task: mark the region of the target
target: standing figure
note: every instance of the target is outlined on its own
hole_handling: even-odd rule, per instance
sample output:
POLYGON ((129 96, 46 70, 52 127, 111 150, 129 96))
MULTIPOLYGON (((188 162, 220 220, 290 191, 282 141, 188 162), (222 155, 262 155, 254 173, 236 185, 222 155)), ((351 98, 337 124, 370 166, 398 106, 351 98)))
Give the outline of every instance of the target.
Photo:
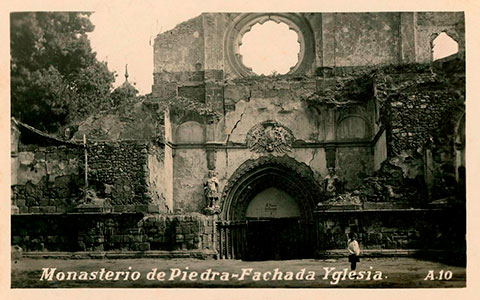
POLYGON ((206 200, 206 210, 217 210, 218 206, 217 202, 219 198, 218 188, 219 186, 219 181, 215 175, 215 171, 210 170, 208 173, 208 176, 204 183, 204 192, 206 200))
POLYGON ((348 259, 351 264, 351 270, 355 270, 357 262, 359 262, 360 248, 358 243, 356 239, 356 235, 352 232, 350 232, 348 236, 349 236, 348 246, 347 248, 349 252, 349 255, 348 259))
POLYGON ((329 174, 324 178, 325 182, 325 189, 326 195, 330 198, 335 197, 338 193, 342 192, 338 189, 340 189, 340 182, 339 178, 335 173, 335 169, 333 168, 328 168, 329 174))

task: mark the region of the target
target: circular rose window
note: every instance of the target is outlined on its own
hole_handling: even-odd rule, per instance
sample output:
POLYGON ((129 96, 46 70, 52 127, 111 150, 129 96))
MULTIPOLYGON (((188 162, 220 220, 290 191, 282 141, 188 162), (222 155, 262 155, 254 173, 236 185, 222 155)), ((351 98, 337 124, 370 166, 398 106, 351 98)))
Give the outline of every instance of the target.
POLYGON ((242 58, 242 63, 256 74, 261 75, 267 75, 286 74, 298 64, 300 51, 299 37, 296 31, 290 29, 288 25, 282 22, 278 23, 272 21, 268 21, 262 24, 256 24, 247 32, 243 35, 239 49, 239 53, 242 58))
POLYGON ((313 32, 308 21, 302 14, 292 13, 251 13, 242 14, 235 18, 227 30, 225 37, 225 56, 229 71, 235 75, 240 76, 287 74, 301 75, 310 74, 313 70, 315 53, 313 32))

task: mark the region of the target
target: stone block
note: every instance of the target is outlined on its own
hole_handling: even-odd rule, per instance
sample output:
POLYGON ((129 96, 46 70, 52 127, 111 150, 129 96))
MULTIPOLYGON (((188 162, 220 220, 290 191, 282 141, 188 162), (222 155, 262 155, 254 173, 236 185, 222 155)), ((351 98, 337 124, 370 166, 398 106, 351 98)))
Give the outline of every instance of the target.
POLYGON ((148 213, 159 213, 160 211, 159 207, 157 205, 149 204, 148 207, 148 213))
POLYGON ((57 206, 56 209, 56 213, 66 213, 67 211, 67 209, 65 207, 61 207, 57 206))
POLYGON ((144 242, 145 238, 145 236, 141 235, 135 235, 134 237, 133 235, 133 240, 136 242, 144 242))
POLYGON ((392 209, 394 206, 394 204, 390 202, 367 202, 363 203, 363 208, 366 209, 392 209))
POLYGON ((135 208, 135 212, 147 214, 145 213, 148 213, 149 209, 148 205, 136 205, 135 208))
POLYGON ((210 235, 208 235, 204 234, 202 237, 202 244, 206 247, 211 247, 212 245, 212 240, 210 235))
POLYGON ((26 200, 26 206, 32 207, 33 206, 38 206, 39 204, 39 203, 36 198, 31 197, 27 197, 26 200))
POLYGON ((152 242, 157 243, 166 243, 168 241, 166 237, 164 236, 155 236, 152 238, 152 242))
POLYGON ((158 232, 158 228, 149 228, 146 232, 149 234, 154 234, 158 232))
POLYGON ((123 242, 123 236, 121 235, 113 235, 110 237, 110 241, 113 243, 119 243, 123 242))
POLYGON ((184 240, 184 235, 180 234, 177 234, 176 237, 176 241, 177 243, 185 241, 184 240))
POLYGON ((115 213, 116 212, 125 212, 126 210, 126 206, 124 205, 114 205, 113 209, 115 213))
POLYGON ((141 228, 130 228, 126 231, 130 234, 133 235, 137 235, 141 234, 142 230, 141 228))
POLYGON ((149 251, 150 249, 150 243, 146 242, 142 243, 140 243, 136 244, 136 250, 141 251, 149 251))
POLYGON ((40 212, 43 213, 55 213, 56 211, 56 207, 54 206, 40 206, 40 212))
POLYGON ((125 207, 125 211, 128 212, 136 212, 136 210, 135 205, 126 205, 125 207))
POLYGON ((205 227, 205 228, 204 232, 208 234, 213 234, 213 226, 209 226, 205 227))
POLYGON ((251 98, 264 98, 265 96, 265 92, 262 90, 252 90, 251 93, 251 98))
POLYGON ((26 206, 19 206, 19 213, 21 214, 28 213, 29 211, 28 207, 26 206))
POLYGON ((40 207, 38 206, 33 206, 29 207, 29 213, 40 213, 40 207))
POLYGON ((31 164, 34 160, 35 156, 33 152, 19 152, 18 155, 18 161, 23 165, 27 165, 31 164))

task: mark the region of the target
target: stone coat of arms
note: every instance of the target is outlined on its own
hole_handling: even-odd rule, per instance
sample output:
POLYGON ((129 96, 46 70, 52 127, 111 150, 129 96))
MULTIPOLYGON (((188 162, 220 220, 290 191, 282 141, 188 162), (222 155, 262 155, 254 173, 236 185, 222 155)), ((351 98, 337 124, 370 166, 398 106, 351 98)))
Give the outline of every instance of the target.
POLYGON ((274 152, 283 153, 291 151, 292 145, 295 139, 291 130, 275 121, 269 120, 253 126, 246 135, 246 144, 250 150, 258 153, 267 152, 274 152))

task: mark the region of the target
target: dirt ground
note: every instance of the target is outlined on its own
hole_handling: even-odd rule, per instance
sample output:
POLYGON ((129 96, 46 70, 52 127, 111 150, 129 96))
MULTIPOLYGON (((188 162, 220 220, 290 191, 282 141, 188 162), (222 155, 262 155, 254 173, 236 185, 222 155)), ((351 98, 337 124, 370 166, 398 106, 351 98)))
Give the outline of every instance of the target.
POLYGON ((349 274, 349 264, 346 259, 268 261, 252 262, 233 260, 161 259, 140 259, 101 260, 89 259, 70 260, 54 259, 23 259, 12 263, 12 288, 169 288, 212 288, 216 287, 229 288, 288 288, 397 288, 401 287, 416 288, 466 287, 466 268, 451 266, 440 263, 410 258, 365 258, 357 265, 357 274, 349 274), (152 269, 156 269, 156 274, 152 277, 152 269))

